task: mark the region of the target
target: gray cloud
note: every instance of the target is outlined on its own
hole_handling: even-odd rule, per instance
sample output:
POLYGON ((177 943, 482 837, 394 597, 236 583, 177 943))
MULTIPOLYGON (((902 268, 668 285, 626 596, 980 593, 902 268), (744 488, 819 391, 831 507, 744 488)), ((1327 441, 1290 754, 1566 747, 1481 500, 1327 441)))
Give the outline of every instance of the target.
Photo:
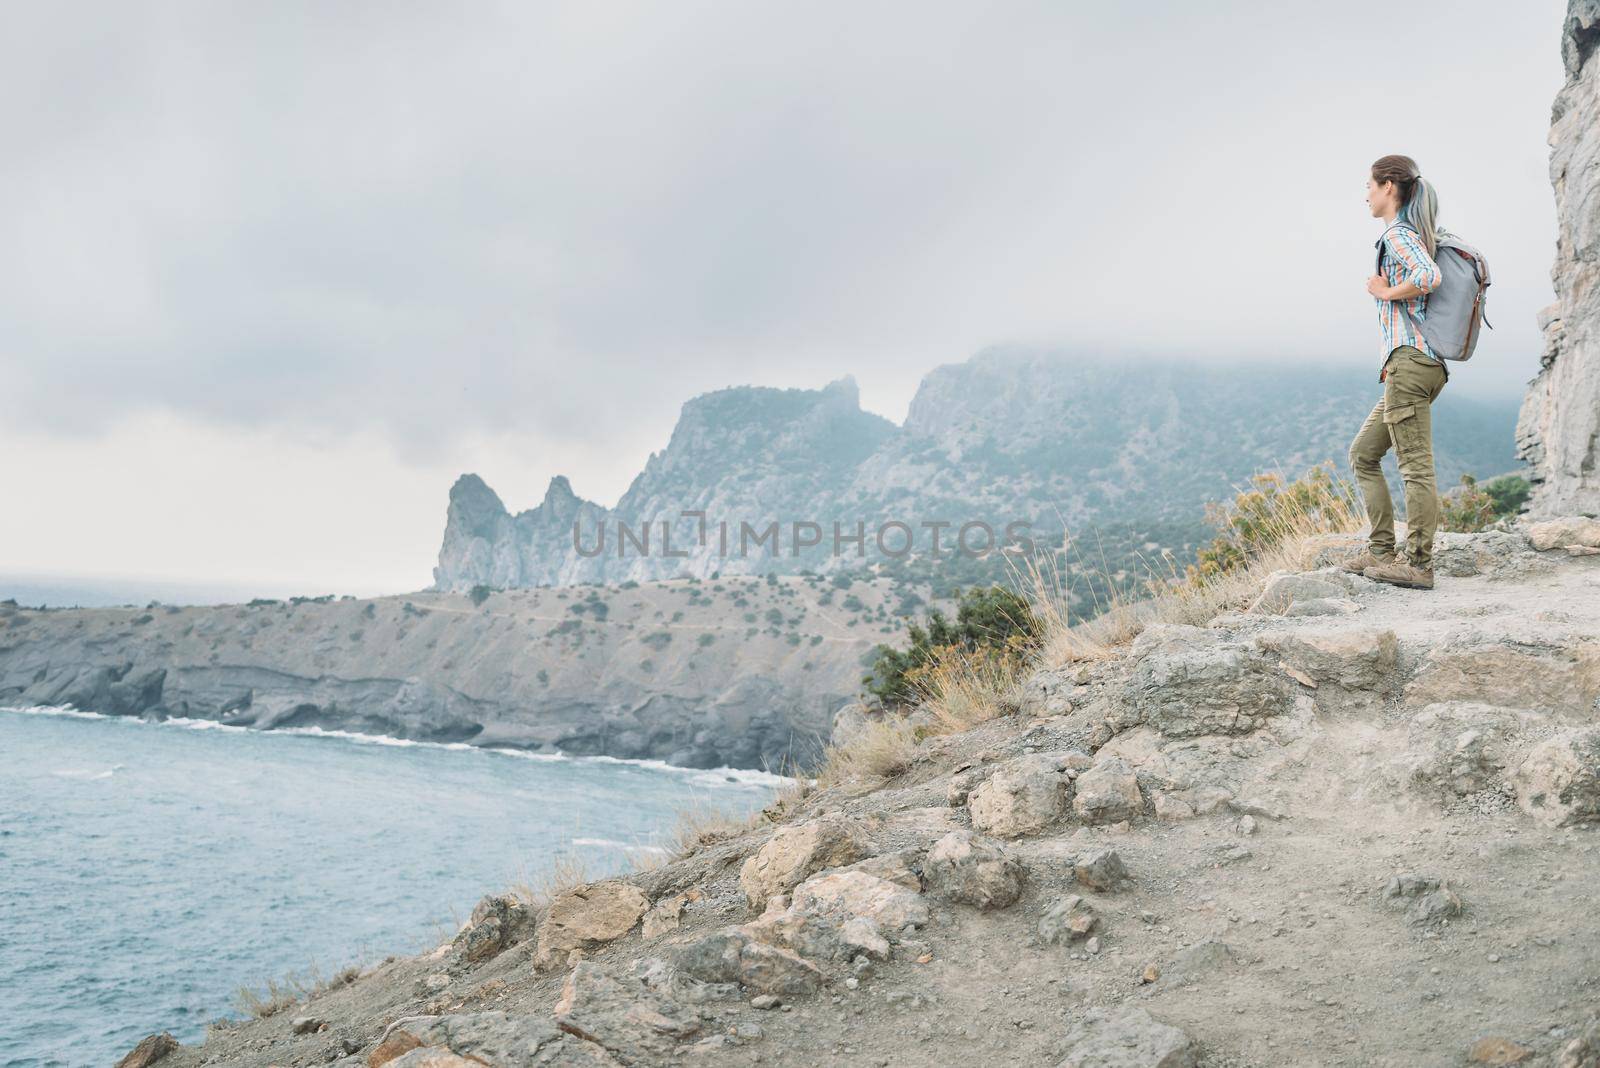
POLYGON ((0 56, 0 112, 10 145, 0 165, 0 384, 10 422, 76 436, 129 412, 164 408, 219 425, 378 429, 417 458, 471 430, 590 441, 594 470, 662 443, 678 403, 694 393, 739 381, 811 386, 855 372, 869 402, 897 417, 922 371, 1004 339, 1050 337, 1081 346, 1132 345, 1231 357, 1373 362, 1378 340, 1363 282, 1377 231, 1362 202, 1365 164, 1390 150, 1413 153, 1441 190, 1444 219, 1486 247, 1496 268, 1494 346, 1462 377, 1468 387, 1512 390, 1535 369, 1534 310, 1548 300, 1554 217, 1543 167, 1549 101, 1559 83, 1559 0, 1511 6, 1481 0, 1409 7, 1404 33, 1364 8, 1305 4, 547 4, 37 4, 14 10, 0 56))

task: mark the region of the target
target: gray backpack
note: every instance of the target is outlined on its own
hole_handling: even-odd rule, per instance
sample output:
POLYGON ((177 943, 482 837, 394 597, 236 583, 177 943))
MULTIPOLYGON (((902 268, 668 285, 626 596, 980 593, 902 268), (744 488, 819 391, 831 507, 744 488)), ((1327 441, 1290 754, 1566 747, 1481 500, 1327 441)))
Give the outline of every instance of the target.
MULTIPOLYGON (((1479 336, 1479 321, 1493 329, 1485 314, 1486 291, 1490 283, 1489 269, 1482 253, 1447 231, 1438 232, 1435 261, 1441 271, 1441 283, 1425 297, 1425 319, 1420 322, 1413 321, 1434 353, 1446 360, 1465 361, 1471 358, 1479 336)), ((1386 251, 1387 229, 1377 242, 1377 273, 1381 275, 1386 251)), ((1398 221, 1395 226, 1403 226, 1415 234, 1415 229, 1398 221)), ((1402 309, 1411 317, 1407 303, 1402 301, 1402 309)))

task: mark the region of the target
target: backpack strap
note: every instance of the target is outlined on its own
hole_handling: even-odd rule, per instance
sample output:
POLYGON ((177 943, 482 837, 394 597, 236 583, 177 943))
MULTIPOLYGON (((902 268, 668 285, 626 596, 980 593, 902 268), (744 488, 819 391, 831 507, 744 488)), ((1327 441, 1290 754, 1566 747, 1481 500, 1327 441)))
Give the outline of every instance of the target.
POLYGON ((1375 246, 1377 252, 1375 273, 1381 274, 1385 258, 1386 248, 1386 243, 1385 239, 1390 231, 1397 228, 1404 227, 1416 235, 1417 231, 1411 225, 1397 218, 1396 222, 1387 227, 1377 240, 1375 246))

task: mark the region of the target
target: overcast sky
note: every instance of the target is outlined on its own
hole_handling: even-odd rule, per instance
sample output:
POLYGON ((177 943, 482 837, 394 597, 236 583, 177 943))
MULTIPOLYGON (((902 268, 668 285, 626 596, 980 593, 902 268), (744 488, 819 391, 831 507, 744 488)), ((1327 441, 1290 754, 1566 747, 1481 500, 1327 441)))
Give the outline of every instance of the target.
POLYGON ((1550 102, 1560 86, 1560 0, 1412 2, 1401 17, 1371 5, 1312 3, 531 3, 11 4, 0 50, 0 570, 198 578, 360 593, 417 589, 429 583, 450 483, 463 470, 480 472, 514 510, 535 505, 551 475, 567 473, 580 494, 612 505, 693 394, 738 383, 812 387, 854 373, 866 406, 899 421, 923 372, 1003 341, 1046 342, 1089 354, 1128 344, 1193 358, 1377 364, 1377 319, 1364 288, 1379 227, 1363 203, 1368 165, 1385 152, 1408 152, 1440 191, 1441 221, 1484 249, 1493 267, 1489 337, 1450 388, 1515 398, 1537 367, 1536 310, 1549 302, 1555 221, 1547 169, 1550 102))

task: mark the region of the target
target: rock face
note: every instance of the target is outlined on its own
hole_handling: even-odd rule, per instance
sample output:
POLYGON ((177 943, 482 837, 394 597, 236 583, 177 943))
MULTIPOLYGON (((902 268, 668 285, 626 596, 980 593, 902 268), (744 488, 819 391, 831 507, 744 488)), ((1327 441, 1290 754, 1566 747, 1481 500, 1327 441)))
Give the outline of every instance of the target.
POLYGON ((967 801, 974 829, 998 837, 1015 837, 1040 832, 1064 812, 1068 781, 1057 769, 1052 758, 1044 756, 1020 758, 995 771, 989 778, 970 792, 967 801))
POLYGON ((539 930, 538 957, 541 963, 557 963, 567 952, 615 940, 630 931, 649 907, 649 901, 639 889, 623 881, 608 881, 581 886, 558 896, 551 903, 544 921, 539 930))
MULTIPOLYGON (((962 524, 981 519, 1001 535, 1011 521, 1030 522, 1053 541, 1062 520, 1107 531, 1112 525, 1159 520, 1202 534, 1202 507, 1261 469, 1305 467, 1344 452, 1350 417, 1370 406, 1366 374, 1271 367, 1200 368, 1175 362, 1148 362, 1130 377, 1124 360, 1011 348, 988 350, 963 363, 939 367, 925 376, 902 427, 860 409, 856 383, 847 377, 817 390, 738 387, 688 400, 667 446, 651 457, 614 509, 579 499, 565 478, 555 478, 538 506, 514 515, 478 476, 463 475, 452 489, 434 583, 437 590, 550 585, 843 568, 894 560, 898 534, 878 549, 878 525, 899 521, 919 532, 924 553, 932 548, 924 522, 949 522, 940 551, 949 551, 962 524), (835 555, 831 542, 835 521, 847 536, 866 524, 864 558, 851 545, 835 555), (741 524, 750 523, 754 536, 779 521, 778 551, 748 539, 740 552, 741 524), (796 519, 820 524, 823 544, 801 547, 791 525, 796 519), (1273 404, 1241 403, 1240 397, 1269 397, 1273 404)), ((1461 472, 1500 472, 1515 462, 1508 439, 1514 413, 1457 399, 1436 417, 1435 446, 1442 484, 1453 484, 1461 472)), ((982 548, 971 533, 962 548, 982 548)))
POLYGON ((0 601, 0 705, 63 705, 111 715, 180 716, 260 729, 318 727, 417 740, 661 760, 681 766, 762 768, 809 764, 826 740, 834 711, 860 686, 862 660, 877 642, 898 639, 879 630, 878 610, 892 628, 898 593, 890 582, 853 582, 846 595, 859 612, 840 604, 832 583, 788 577, 769 583, 749 577, 710 584, 673 582, 618 589, 505 591, 481 600, 458 594, 425 593, 368 599, 303 598, 243 605, 32 610, 0 601))
POLYGON ((1094 1009, 1084 1014, 1070 1029, 1065 1039, 1069 1052, 1057 1068, 1192 1068, 1196 1063, 1196 1053, 1187 1035, 1179 1029, 1159 1022, 1142 1008, 1122 1007, 1111 1009, 1094 1009))
POLYGON ((844 819, 821 819, 779 829, 765 845, 746 861, 741 870, 740 884, 751 906, 760 908, 771 895, 790 890, 809 876, 825 867, 846 865, 861 858, 865 852, 865 843, 859 832, 844 819))
POLYGON ((1551 274, 1558 300, 1539 314, 1544 341, 1540 372, 1530 384, 1516 430, 1519 453, 1531 465, 1534 490, 1529 509, 1537 513, 1600 513, 1600 121, 1600 46, 1600 0, 1570 0, 1561 43, 1566 80, 1552 107, 1550 174, 1558 212, 1557 253, 1551 274))
POLYGON ((1590 727, 1569 732, 1547 740, 1534 747, 1517 770, 1515 778, 1520 806, 1529 814, 1557 826, 1600 821, 1600 728, 1590 727))
POLYGON ((1005 908, 1020 898, 1026 882, 1025 868, 997 842, 959 830, 950 832, 933 845, 927 856, 924 875, 930 892, 945 899, 983 909, 1005 908))

